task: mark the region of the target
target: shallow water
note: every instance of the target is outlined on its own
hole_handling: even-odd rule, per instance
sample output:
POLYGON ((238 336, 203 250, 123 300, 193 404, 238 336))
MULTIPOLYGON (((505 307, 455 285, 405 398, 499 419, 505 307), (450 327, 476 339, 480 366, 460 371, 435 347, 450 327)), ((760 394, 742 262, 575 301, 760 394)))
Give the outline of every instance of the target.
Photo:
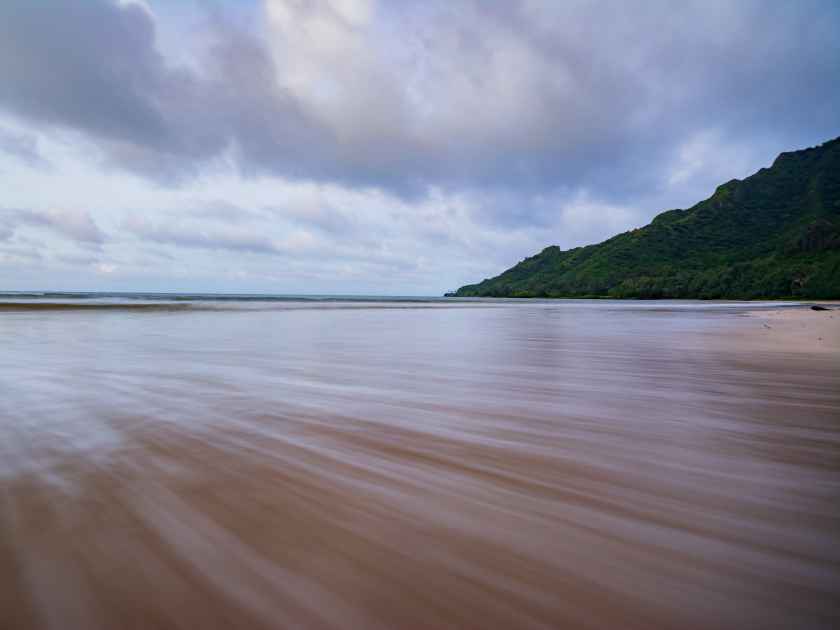
POLYGON ((0 627, 4 628, 828 628, 840 625, 840 356, 739 351, 738 339, 756 324, 739 315, 756 304, 664 302, 453 300, 213 300, 205 296, 6 296, 0 308, 0 627))

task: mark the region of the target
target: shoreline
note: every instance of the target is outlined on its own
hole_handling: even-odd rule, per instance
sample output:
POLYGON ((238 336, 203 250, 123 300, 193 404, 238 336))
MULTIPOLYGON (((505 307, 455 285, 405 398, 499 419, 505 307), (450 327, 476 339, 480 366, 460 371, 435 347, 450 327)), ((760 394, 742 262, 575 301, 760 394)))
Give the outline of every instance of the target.
POLYGON ((840 354, 840 309, 837 302, 814 302, 813 305, 822 305, 830 310, 821 311, 811 310, 812 302, 801 306, 748 311, 742 315, 756 324, 745 330, 735 342, 739 351, 773 351, 803 354, 840 354))

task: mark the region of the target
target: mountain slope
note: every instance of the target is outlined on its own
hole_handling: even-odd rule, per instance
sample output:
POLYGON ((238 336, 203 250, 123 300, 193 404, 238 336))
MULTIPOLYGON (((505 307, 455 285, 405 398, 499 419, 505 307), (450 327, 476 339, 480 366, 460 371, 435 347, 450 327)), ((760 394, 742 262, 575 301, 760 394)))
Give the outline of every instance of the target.
POLYGON ((782 154, 768 167, 743 180, 733 180, 720 186, 711 197, 686 210, 671 210, 658 215, 649 225, 616 236, 599 244, 563 251, 552 245, 494 278, 462 287, 452 295, 507 297, 719 298, 740 299, 780 297, 840 299, 840 137, 818 147, 782 154))

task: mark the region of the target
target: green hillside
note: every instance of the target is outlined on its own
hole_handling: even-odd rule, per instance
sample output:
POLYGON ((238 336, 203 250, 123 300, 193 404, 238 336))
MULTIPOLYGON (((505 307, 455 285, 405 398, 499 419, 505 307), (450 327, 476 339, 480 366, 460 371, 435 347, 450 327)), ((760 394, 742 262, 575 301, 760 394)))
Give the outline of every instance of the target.
POLYGON ((452 295, 506 297, 572 297, 745 299, 762 298, 840 298, 840 137, 815 148, 781 154, 770 168, 765 168, 743 180, 733 180, 720 186, 711 197, 686 210, 671 210, 658 215, 649 225, 616 236, 599 244, 564 251, 552 245, 494 278, 462 287, 452 295))

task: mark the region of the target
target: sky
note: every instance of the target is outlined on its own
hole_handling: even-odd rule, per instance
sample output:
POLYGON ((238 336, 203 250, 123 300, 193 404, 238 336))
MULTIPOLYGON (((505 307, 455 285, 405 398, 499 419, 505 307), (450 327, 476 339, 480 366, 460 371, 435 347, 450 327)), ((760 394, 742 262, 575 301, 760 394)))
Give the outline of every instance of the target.
POLYGON ((688 207, 712 194, 717 185, 770 165, 779 152, 815 146, 840 134, 840 4, 836 0, 639 1, 472 0, 2 0, 0 15, 0 290, 210 291, 247 293, 436 295, 490 277, 553 243, 565 249, 592 243, 645 224, 663 210, 688 207))

